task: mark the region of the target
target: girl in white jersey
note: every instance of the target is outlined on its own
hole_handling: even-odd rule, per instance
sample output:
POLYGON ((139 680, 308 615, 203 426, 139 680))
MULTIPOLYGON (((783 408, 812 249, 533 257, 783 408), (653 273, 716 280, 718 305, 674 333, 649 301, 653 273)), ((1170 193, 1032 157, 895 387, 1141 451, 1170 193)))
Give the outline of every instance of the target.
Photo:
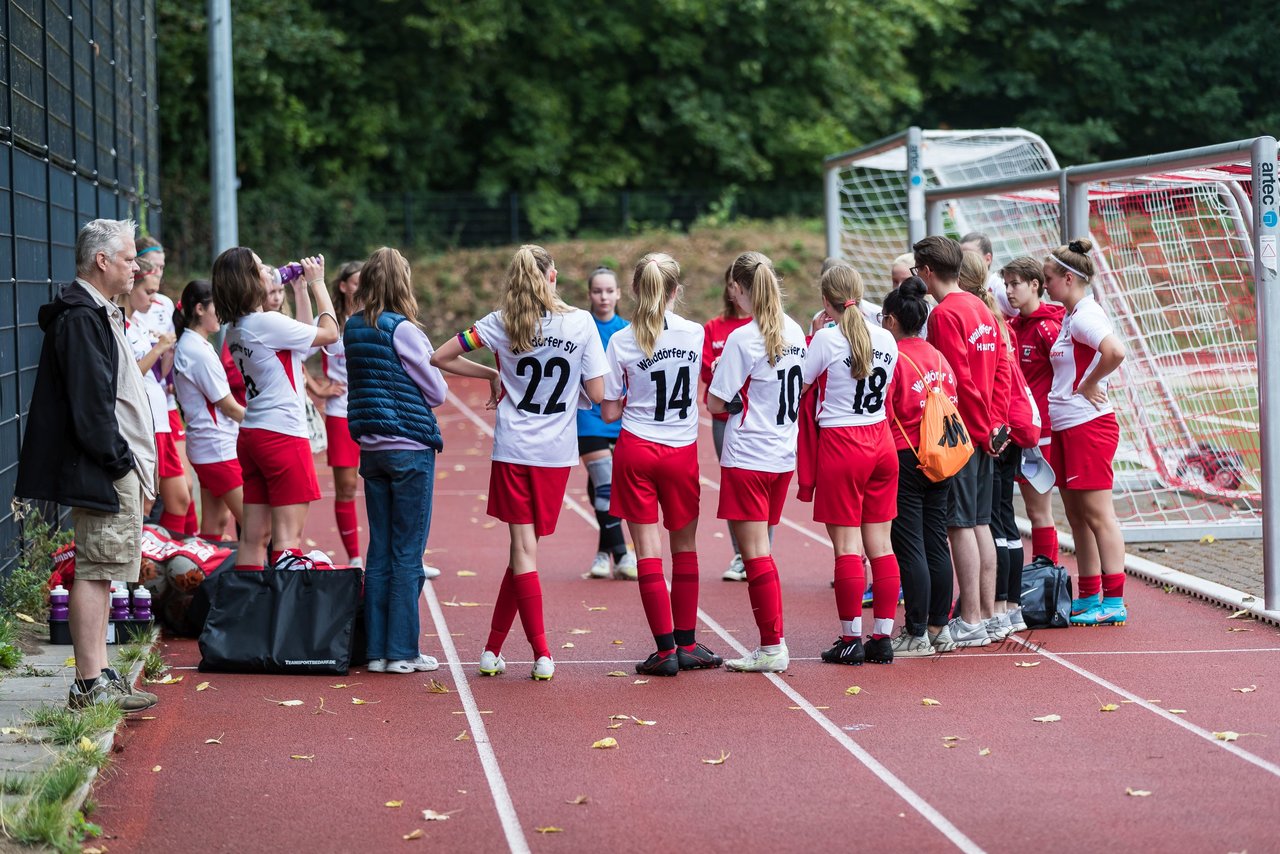
POLYGON ((181 296, 181 311, 174 315, 178 338, 174 359, 174 380, 176 396, 188 423, 186 447, 187 455, 198 477, 201 491, 200 537, 212 540, 220 540, 231 516, 240 523, 243 510, 243 478, 237 455, 239 424, 244 418, 245 411, 232 396, 225 369, 209 337, 221 328, 214 308, 211 282, 204 280, 195 280, 188 283, 181 296))
POLYGON ((320 497, 304 414, 304 386, 302 359, 311 347, 332 345, 340 335, 325 282, 323 257, 301 259, 304 277, 316 300, 319 318, 317 327, 263 309, 267 286, 272 280, 269 269, 250 248, 237 247, 224 251, 214 262, 212 273, 213 295, 218 318, 229 325, 227 336, 230 352, 245 381, 247 405, 237 444, 244 481, 244 504, 237 568, 261 570, 268 556, 274 565, 283 554, 301 555, 302 532, 310 502, 320 497), (267 543, 272 542, 273 553, 266 555, 267 543))
POLYGON ((1092 244, 1088 239, 1077 239, 1052 251, 1045 259, 1043 270, 1045 286, 1050 296, 1065 307, 1061 330, 1049 353, 1054 377, 1048 400, 1052 429, 1051 462, 1075 542, 1079 578, 1078 597, 1073 601, 1071 623, 1083 625, 1123 625, 1128 618, 1123 599, 1125 543, 1114 512, 1112 464, 1118 443, 1118 424, 1107 393, 1109 378, 1125 358, 1125 348, 1102 309, 1091 294, 1089 282, 1095 271, 1090 255, 1092 244))
POLYGON ((830 266, 819 281, 824 309, 837 323, 817 330, 803 363, 804 388, 819 382, 818 448, 813 519, 826 524, 835 554, 835 599, 842 631, 831 648, 821 654, 824 661, 838 664, 892 663, 893 653, 891 637, 901 577, 890 539, 891 524, 897 513, 898 457, 887 419, 889 387, 898 357, 897 343, 889 332, 866 321, 859 308, 865 292, 860 274, 849 265, 830 266), (863 553, 871 559, 874 627, 864 646, 862 638, 861 614, 864 582, 863 553))
POLYGON ((602 401, 606 367, 600 338, 590 314, 562 303, 556 293, 557 270, 549 254, 540 246, 524 245, 517 251, 508 270, 502 306, 444 344, 432 355, 432 365, 454 374, 487 379, 493 387, 488 407, 497 409, 487 513, 508 524, 510 535, 509 564, 495 603, 490 635, 480 659, 479 674, 492 677, 506 670, 501 648, 518 612, 535 656, 532 678, 549 681, 555 672, 545 633, 540 582, 537 570, 537 545, 539 538, 554 532, 570 472, 578 460, 575 414, 581 390, 595 403, 602 401), (464 353, 487 346, 498 359, 499 371, 463 359, 464 353))
POLYGON ((639 589, 645 613, 658 649, 635 669, 644 675, 675 676, 681 670, 719 667, 723 660, 695 639, 699 579, 696 539, 700 492, 697 452, 698 408, 694 397, 704 341, 704 328, 675 314, 672 310, 680 289, 680 267, 668 254, 656 253, 644 256, 634 269, 632 285, 637 304, 631 325, 613 334, 605 355, 610 370, 606 377, 602 415, 607 422, 623 421, 614 457, 614 477, 610 513, 627 521, 636 548, 639 589), (662 538, 658 525, 660 509, 670 540, 673 567, 671 592, 668 596, 662 564, 662 538))
POLYGON ((770 259, 758 252, 746 252, 734 260, 730 275, 733 298, 754 320, 729 334, 709 388, 708 407, 711 413, 730 412, 721 461, 722 475, 718 516, 731 522, 740 545, 748 578, 750 599, 761 638, 759 647, 747 657, 725 661, 730 670, 781 673, 790 663, 784 638, 780 584, 776 565, 770 553, 768 526, 778 524, 796 462, 797 423, 806 343, 803 330, 783 312, 780 284, 770 259))

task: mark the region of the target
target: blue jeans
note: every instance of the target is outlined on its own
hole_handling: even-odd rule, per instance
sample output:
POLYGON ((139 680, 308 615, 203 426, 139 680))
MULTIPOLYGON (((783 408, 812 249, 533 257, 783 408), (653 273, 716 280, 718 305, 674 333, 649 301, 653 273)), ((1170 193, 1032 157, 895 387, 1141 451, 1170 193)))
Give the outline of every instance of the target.
POLYGON ((436 452, 431 449, 420 450, 360 451, 360 474, 363 479, 370 535, 365 567, 365 591, 364 608, 369 659, 412 660, 419 654, 419 601, 424 581, 422 558, 430 525, 436 452))

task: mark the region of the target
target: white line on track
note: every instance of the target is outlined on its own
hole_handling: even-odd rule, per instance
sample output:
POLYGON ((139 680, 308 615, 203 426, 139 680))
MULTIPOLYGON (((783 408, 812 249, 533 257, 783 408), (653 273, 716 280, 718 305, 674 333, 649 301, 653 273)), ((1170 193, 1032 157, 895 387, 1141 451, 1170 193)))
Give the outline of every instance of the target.
POLYGON ((514 854, 527 854, 530 848, 516 813, 514 804, 499 766, 496 754, 488 737, 486 728, 470 689, 464 666, 458 655, 437 597, 431 584, 424 586, 424 594, 454 681, 456 690, 464 708, 471 732, 510 851, 514 854))

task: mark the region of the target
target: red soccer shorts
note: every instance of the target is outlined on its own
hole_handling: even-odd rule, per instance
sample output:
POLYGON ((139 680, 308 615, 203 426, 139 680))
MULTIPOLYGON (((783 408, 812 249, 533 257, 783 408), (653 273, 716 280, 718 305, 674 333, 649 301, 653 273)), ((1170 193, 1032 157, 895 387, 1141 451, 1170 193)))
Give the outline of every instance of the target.
POLYGON ((185 429, 180 411, 176 409, 169 409, 168 416, 171 432, 175 442, 185 441, 186 436, 185 429))
POLYGON ((779 523, 793 471, 774 473, 722 467, 718 518, 731 521, 767 521, 771 526, 779 523))
POLYGON ((332 468, 359 468, 360 447, 357 441, 350 435, 348 418, 333 416, 326 416, 325 421, 327 440, 327 463, 332 468))
POLYGON ((696 442, 680 447, 671 447, 643 439, 623 430, 614 451, 610 513, 619 518, 642 524, 657 524, 660 507, 664 527, 668 530, 681 530, 699 516, 700 488, 696 442))
POLYGON ((872 425, 820 428, 813 515, 813 521, 847 527, 858 527, 863 524, 891 522, 896 516, 899 469, 897 452, 886 421, 872 425))
POLYGON ((243 485, 243 475, 238 459, 234 459, 215 463, 200 464, 192 463, 201 489, 207 490, 214 496, 219 498, 231 491, 243 485))
POLYGON ((555 531, 568 480, 572 467, 546 467, 493 461, 491 468, 487 514, 509 524, 532 524, 538 537, 547 536, 555 531))
POLYGON ((1051 446, 1051 466, 1055 471, 1057 487, 1079 490, 1112 490, 1114 477, 1112 465, 1118 445, 1118 425, 1114 413, 1106 413, 1083 424, 1063 430, 1054 430, 1051 446))
POLYGON ((243 475, 244 503, 276 507, 307 503, 320 499, 320 492, 309 441, 305 438, 293 436, 259 428, 242 428, 239 432, 237 451, 243 475))
POLYGON ((170 432, 155 433, 157 452, 157 466, 159 478, 166 478, 185 477, 186 473, 176 446, 174 434, 170 432))

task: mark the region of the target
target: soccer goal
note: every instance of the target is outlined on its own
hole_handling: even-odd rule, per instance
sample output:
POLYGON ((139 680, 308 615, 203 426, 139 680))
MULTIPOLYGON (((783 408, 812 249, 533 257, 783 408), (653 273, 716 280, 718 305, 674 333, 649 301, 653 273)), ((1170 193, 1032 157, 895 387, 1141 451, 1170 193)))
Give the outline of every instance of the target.
MULTIPOLYGON (((985 232, 993 241, 996 268, 1020 254, 1040 258, 1067 238, 1086 234, 1094 241, 1095 293, 1124 338, 1129 355, 1112 385, 1122 437, 1116 460, 1116 508, 1128 541, 1261 536, 1263 527, 1259 381, 1259 340, 1255 291, 1253 176, 1249 147, 1243 143, 1179 159, 1177 154, 1058 170, 1049 152, 1038 169, 1013 144, 1017 131, 966 131, 963 137, 982 165, 956 168, 957 147, 949 147, 940 175, 930 169, 930 132, 924 132, 919 166, 926 177, 926 219, 932 233, 985 232), (948 180, 949 169, 968 175, 964 180, 948 180), (972 142, 990 133, 987 146, 972 142)), ((885 259, 909 248, 904 236, 910 225, 905 135, 896 162, 877 151, 870 162, 904 167, 894 176, 855 157, 837 165, 841 195, 839 251, 874 282, 888 274, 885 259), (886 226, 894 182, 900 203, 896 232, 886 226), (878 200, 873 211, 847 211, 844 204, 863 199, 878 200)), ((1262 239, 1262 260, 1274 271, 1274 243, 1262 239)))

